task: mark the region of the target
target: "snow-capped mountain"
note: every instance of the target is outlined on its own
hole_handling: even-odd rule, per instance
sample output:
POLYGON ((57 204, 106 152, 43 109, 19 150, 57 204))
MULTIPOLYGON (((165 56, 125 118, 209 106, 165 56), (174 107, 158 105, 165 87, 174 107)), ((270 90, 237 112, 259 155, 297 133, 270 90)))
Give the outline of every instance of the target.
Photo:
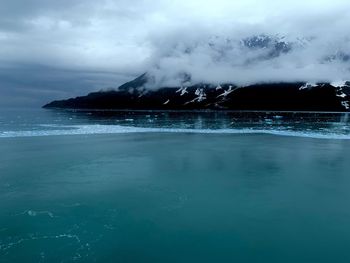
MULTIPOLYGON (((171 47, 165 47, 163 53, 158 55, 165 60, 175 64, 165 66, 157 63, 148 72, 110 92, 96 92, 83 97, 49 103, 45 107, 58 107, 61 108, 174 109, 174 110, 209 109, 209 110, 310 110, 313 111, 350 111, 350 82, 323 82, 319 83, 289 81, 283 78, 284 75, 289 75, 288 70, 278 71, 279 64, 288 62, 289 56, 295 59, 294 54, 313 47, 313 38, 288 38, 281 36, 266 35, 267 34, 254 35, 240 39, 232 38, 213 37, 203 40, 202 42, 190 41, 189 42, 180 41, 171 47), (248 84, 239 84, 240 81, 213 81, 211 77, 212 71, 216 69, 215 73, 228 68, 252 68, 254 74, 267 67, 273 68, 259 75, 259 77, 249 74, 243 77, 249 78, 248 84), (202 59, 196 60, 200 54, 206 54, 207 67, 199 69, 210 72, 206 75, 211 81, 202 80, 200 82, 191 67, 186 68, 188 64, 197 64, 186 62, 184 68, 178 67, 183 61, 194 61, 202 63, 202 59), (283 76, 272 81, 259 80, 259 77, 265 77, 272 72, 276 75, 273 69, 276 66, 277 72, 283 72, 283 76), (209 83, 217 83, 217 86, 209 83)), ((336 48, 330 48, 326 56, 318 57, 318 64, 329 63, 339 66, 339 63, 345 67, 350 60, 350 54, 342 45, 336 48)), ((240 69, 235 71, 231 79, 239 78, 240 69)), ((303 72, 303 68, 297 72, 303 72)), ((301 79, 292 77, 290 79, 301 79)))
POLYGON ((86 96, 60 101, 54 101, 44 106, 46 108, 76 108, 109 109, 152 110, 265 110, 288 111, 348 111, 350 108, 350 82, 328 83, 281 83, 259 84, 242 87, 232 84, 222 84, 218 85, 200 84, 188 86, 172 87, 166 87, 155 89, 151 89, 147 88, 150 76, 145 73, 137 78, 120 86, 117 90, 91 93, 86 96))

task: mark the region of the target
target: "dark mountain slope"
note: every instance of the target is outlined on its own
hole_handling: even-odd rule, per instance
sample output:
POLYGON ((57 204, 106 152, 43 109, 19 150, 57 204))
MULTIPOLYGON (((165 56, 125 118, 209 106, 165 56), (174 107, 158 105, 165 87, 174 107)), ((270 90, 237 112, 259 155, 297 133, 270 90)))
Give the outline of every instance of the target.
POLYGON ((320 84, 312 86, 304 83, 285 83, 263 84, 253 85, 245 87, 239 87, 227 84, 220 86, 205 85, 203 84, 186 87, 178 87, 174 88, 168 87, 160 88, 156 90, 145 89, 144 87, 147 82, 147 75, 144 74, 134 80, 121 86, 115 91, 104 91, 91 93, 86 96, 79 97, 66 100, 54 101, 44 106, 44 108, 102 109, 157 110, 263 110, 286 111, 349 111, 349 106, 348 96, 350 89, 348 85, 341 87, 335 87, 329 84, 320 84))

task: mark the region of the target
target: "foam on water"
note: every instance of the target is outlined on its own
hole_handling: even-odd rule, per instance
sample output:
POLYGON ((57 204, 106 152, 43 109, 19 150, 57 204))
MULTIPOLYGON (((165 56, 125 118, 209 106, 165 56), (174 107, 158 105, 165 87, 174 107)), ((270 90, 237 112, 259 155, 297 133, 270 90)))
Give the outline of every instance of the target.
POLYGON ((83 135, 106 134, 116 134, 139 133, 186 133, 209 134, 267 134, 281 136, 303 137, 319 139, 333 139, 350 140, 350 134, 333 133, 331 129, 328 130, 324 129, 320 131, 315 131, 309 130, 299 131, 289 130, 284 128, 258 129, 249 128, 219 129, 197 129, 175 128, 153 128, 139 127, 115 125, 74 125, 70 126, 60 125, 42 125, 43 128, 53 128, 55 129, 50 129, 14 131, 6 131, 0 132, 0 138, 27 137, 53 136, 74 135, 83 135))

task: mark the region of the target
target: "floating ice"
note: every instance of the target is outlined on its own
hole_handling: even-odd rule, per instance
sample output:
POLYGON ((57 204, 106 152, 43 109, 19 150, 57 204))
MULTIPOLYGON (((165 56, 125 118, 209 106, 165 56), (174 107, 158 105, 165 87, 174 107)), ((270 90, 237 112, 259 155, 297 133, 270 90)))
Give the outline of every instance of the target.
MULTIPOLYGON (((287 128, 275 128, 277 127, 256 129, 252 128, 212 129, 198 129, 176 128, 151 128, 115 125, 79 125, 65 126, 56 126, 58 129, 52 130, 15 131, 10 131, 0 134, 0 138, 25 137, 55 136, 70 135, 82 135, 105 134, 115 134, 138 133, 186 133, 209 134, 266 134, 283 136, 304 137, 322 139, 350 139, 350 134, 341 134, 333 132, 331 128, 326 130, 318 131, 307 130, 303 131, 288 130, 287 128)), ((267 121, 272 123, 274 120, 268 119, 267 121)))

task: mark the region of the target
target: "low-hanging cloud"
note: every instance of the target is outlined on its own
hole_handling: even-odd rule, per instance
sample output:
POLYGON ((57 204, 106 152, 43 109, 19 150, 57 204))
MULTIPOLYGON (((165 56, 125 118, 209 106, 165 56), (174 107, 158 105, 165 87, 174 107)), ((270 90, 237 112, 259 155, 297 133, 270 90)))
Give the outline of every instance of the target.
POLYGON ((213 21, 211 16, 207 18, 212 22, 200 24, 194 22, 191 26, 183 26, 171 31, 161 31, 151 36, 153 51, 150 62, 155 86, 168 85, 179 85, 189 74, 192 84, 201 82, 214 84, 227 83, 234 83, 242 86, 256 83, 305 81, 310 82, 329 82, 350 80, 350 36, 346 28, 350 23, 350 19, 345 13, 350 5, 344 1, 335 1, 332 6, 329 1, 310 2, 304 5, 299 3, 285 2, 286 7, 269 10, 271 1, 263 1, 259 4, 255 1, 249 1, 257 6, 246 4, 242 10, 242 12, 256 8, 260 11, 252 14, 251 20, 243 15, 230 14, 231 16, 213 21))
POLYGON ((327 81, 340 81, 350 79, 350 33, 348 32, 350 3, 348 0, 317 0, 302 1, 246 0, 242 1, 222 0, 164 0, 160 1, 142 0, 129 1, 125 0, 81 0, 73 1, 27 0, 24 5, 23 0, 11 0, 0 3, 0 77, 0 92, 8 94, 18 86, 18 78, 21 83, 21 89, 44 90, 46 95, 52 90, 52 94, 68 94, 71 89, 73 94, 82 93, 97 89, 97 84, 116 87, 124 81, 145 72, 152 76, 154 81, 150 86, 154 88, 164 85, 178 85, 190 77, 191 83, 205 82, 215 84, 229 82, 244 85, 259 82, 294 81, 322 82, 327 81), (41 68, 43 73, 39 78, 30 74, 23 74, 23 64, 27 67, 41 68), (52 85, 52 72, 60 72, 66 81, 60 85, 52 85), (18 77, 17 81, 10 81, 9 75, 18 77), (45 78, 47 70, 51 73, 45 78))
POLYGON ((348 80, 350 71, 350 43, 347 36, 340 36, 330 39, 310 36, 288 39, 279 35, 256 35, 252 37, 243 37, 235 34, 230 38, 225 35, 221 36, 208 37, 203 40, 195 40, 191 42, 184 42, 180 35, 178 43, 162 43, 154 54, 150 74, 155 77, 155 83, 163 83, 159 85, 177 85, 184 79, 183 75, 189 75, 192 83, 198 83, 202 82, 216 84, 229 82, 244 85, 262 82, 291 82, 295 81, 326 82, 348 80))

